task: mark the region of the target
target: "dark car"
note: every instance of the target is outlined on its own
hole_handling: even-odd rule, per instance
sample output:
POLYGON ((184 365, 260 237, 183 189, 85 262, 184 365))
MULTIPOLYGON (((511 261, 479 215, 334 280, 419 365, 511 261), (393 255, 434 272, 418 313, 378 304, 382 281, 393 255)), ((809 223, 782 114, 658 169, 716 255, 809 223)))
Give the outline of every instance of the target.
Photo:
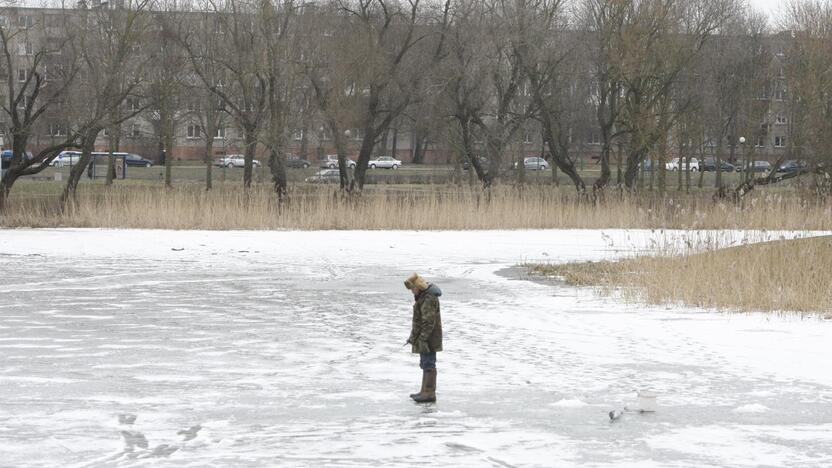
POLYGON ((336 183, 340 182, 340 173, 339 169, 322 169, 317 172, 312 176, 306 178, 304 182, 311 183, 318 183, 322 184, 331 183, 336 183))
MULTIPOLYGON (((490 165, 490 160, 484 157, 480 156, 479 155, 478 160, 480 167, 487 171, 490 165)), ((463 170, 469 170, 471 165, 470 161, 466 158, 463 162, 462 167, 463 170)))
POLYGON ((286 166, 289 168, 301 168, 305 169, 311 166, 311 163, 307 160, 296 156, 288 155, 286 161, 286 166))
MULTIPOLYGON (((705 158, 701 165, 701 171, 707 171, 716 172, 717 162, 715 158, 705 158)), ((735 172, 735 166, 723 160, 720 161, 721 172, 735 172)))
POLYGON ((790 160, 785 162, 778 167, 777 172, 786 173, 796 172, 806 167, 806 164, 803 162, 799 162, 795 160, 790 160))
POLYGON ((125 155, 125 162, 127 166, 149 167, 153 166, 153 162, 136 154, 131 154, 125 155))

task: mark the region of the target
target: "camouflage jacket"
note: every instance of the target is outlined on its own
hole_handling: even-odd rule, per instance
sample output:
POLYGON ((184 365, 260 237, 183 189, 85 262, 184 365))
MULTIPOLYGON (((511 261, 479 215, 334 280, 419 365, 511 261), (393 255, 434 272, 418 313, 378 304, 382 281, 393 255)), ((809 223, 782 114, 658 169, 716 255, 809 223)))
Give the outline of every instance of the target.
POLYGON ((440 310, 440 305, 437 296, 442 294, 438 289, 431 285, 427 290, 423 291, 415 297, 415 303, 413 307, 412 326, 411 332, 408 342, 412 344, 412 353, 424 353, 442 351, 442 330, 440 310), (435 290, 439 294, 434 294, 435 290))

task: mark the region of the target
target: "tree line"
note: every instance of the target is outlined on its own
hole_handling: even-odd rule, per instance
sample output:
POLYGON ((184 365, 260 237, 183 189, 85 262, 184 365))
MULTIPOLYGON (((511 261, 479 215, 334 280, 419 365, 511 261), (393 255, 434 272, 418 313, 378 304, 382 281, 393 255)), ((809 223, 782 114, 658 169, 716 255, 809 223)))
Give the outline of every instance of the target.
MULTIPOLYGON (((125 124, 138 117, 151 124, 162 151, 173 154, 177 126, 185 119, 198 124, 205 149, 206 189, 211 189, 211 157, 218 129, 230 124, 240 132, 245 159, 243 186, 251 187, 254 154, 265 154, 276 196, 283 201, 288 195, 285 158, 292 132, 319 129, 331 136, 340 164, 341 190, 360 194, 370 159, 407 120, 417 160, 431 139, 441 138, 473 169, 485 189, 500 181, 509 147, 531 128, 541 141, 541 154, 581 192, 602 192, 612 185, 634 190, 645 159, 658 161, 650 176, 663 191, 667 183, 664 164, 668 154, 678 155, 684 164, 710 154, 717 160, 717 196, 740 196, 757 186, 813 173, 819 190, 829 191, 829 143, 832 133, 832 0, 794 1, 783 7, 776 35, 766 17, 749 9, 742 0, 451 0, 439 3, 420 0, 206 1, 125 0, 117 4, 80 4, 68 9, 7 9, 0 25, 0 70, 4 135, 14 154, 0 186, 0 210, 18 178, 42 171, 64 149, 81 149, 81 161, 72 170, 63 190, 62 204, 70 203, 97 142, 105 135, 109 151, 118 151, 125 124), (748 169, 739 187, 725 187, 720 169, 722 158, 753 160, 759 139, 767 137, 780 118, 789 124, 785 144, 775 168, 787 158, 806 162, 797 172, 756 175, 748 169), (596 146, 601 176, 589 185, 575 165, 589 143, 596 146), (49 122, 51 143, 30 157, 25 153, 33 134, 49 122), (360 144, 355 171, 347 171, 347 129, 357 129, 360 144)), ((678 171, 678 187, 703 184, 688 171, 678 171)), ((165 160, 165 183, 171 186, 171 156, 165 160)))

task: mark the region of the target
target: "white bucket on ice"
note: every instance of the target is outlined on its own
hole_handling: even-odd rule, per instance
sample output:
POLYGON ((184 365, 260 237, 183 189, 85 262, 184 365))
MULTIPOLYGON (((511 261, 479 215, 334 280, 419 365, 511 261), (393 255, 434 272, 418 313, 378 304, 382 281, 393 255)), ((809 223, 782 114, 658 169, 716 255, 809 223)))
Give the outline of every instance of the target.
POLYGON ((655 412, 657 409, 657 395, 654 393, 646 391, 639 391, 638 394, 638 407, 639 411, 644 412, 655 412))

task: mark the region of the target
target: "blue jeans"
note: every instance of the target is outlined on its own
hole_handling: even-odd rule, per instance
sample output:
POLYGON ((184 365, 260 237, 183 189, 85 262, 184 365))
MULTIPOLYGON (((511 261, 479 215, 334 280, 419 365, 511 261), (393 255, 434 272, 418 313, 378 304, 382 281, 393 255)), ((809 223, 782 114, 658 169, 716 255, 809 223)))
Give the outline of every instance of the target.
POLYGON ((420 369, 424 370, 436 369, 436 352, 432 352, 430 353, 420 353, 420 369))

